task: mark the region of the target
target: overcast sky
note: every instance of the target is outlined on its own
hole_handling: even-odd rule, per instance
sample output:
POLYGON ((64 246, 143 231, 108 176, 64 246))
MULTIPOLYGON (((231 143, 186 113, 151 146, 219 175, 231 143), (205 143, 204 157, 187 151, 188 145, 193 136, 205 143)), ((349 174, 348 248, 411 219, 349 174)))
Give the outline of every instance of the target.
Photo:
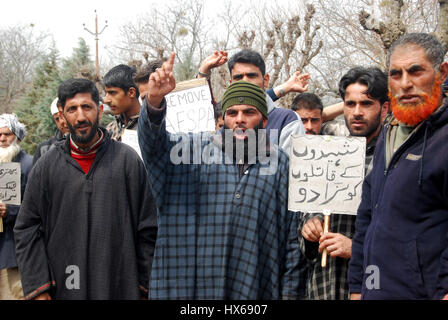
MULTIPOLYGON (((99 32, 108 20, 108 26, 100 37, 100 60, 103 60, 101 56, 104 46, 114 44, 116 39, 119 35, 119 27, 128 22, 133 20, 136 16, 149 11, 155 3, 160 5, 160 0, 133 0, 129 1, 117 0, 76 0, 72 1, 38 0, 2 0, 0 8, 0 28, 21 24, 28 25, 32 23, 38 31, 44 31, 54 36, 57 48, 63 58, 71 55, 73 47, 77 46, 79 36, 84 38, 91 49, 92 56, 95 52, 95 37, 83 29, 83 22, 90 31, 95 31, 95 10, 97 10, 99 26, 99 32)), ((221 1, 207 0, 205 8, 208 16, 214 16, 221 7, 221 1)), ((294 2, 299 0, 269 0, 266 2, 276 7, 277 2, 282 5, 294 2)), ((248 0, 231 0, 237 6, 247 5, 248 0)), ((172 0, 163 0, 163 3, 168 3, 172 0)))
MULTIPOLYGON (((2 0, 0 10, 0 27, 2 28, 19 24, 34 24, 37 30, 47 32, 53 36, 61 56, 65 57, 70 56, 72 52, 72 48, 77 46, 79 36, 83 37, 91 49, 92 54, 94 54, 95 43, 94 36, 84 30, 83 23, 85 23, 87 28, 94 33, 95 29, 95 10, 97 10, 98 17, 99 31, 104 27, 106 19, 108 22, 108 26, 100 37, 99 45, 100 47, 100 54, 105 45, 113 43, 117 36, 119 36, 119 27, 127 22, 131 21, 138 15, 144 12, 149 11, 156 1, 152 0, 133 0, 129 1, 117 0, 77 0, 73 1, 35 0, 2 0)), ((213 10, 218 5, 218 1, 207 1, 206 6, 207 10, 213 10)), ((171 0, 164 0, 165 3, 171 0)))
POLYGON ((56 45, 62 56, 66 57, 70 55, 73 47, 77 47, 78 37, 83 37, 94 53, 95 44, 94 37, 84 30, 83 23, 85 23, 87 28, 94 33, 95 29, 95 8, 98 12, 99 32, 105 24, 105 20, 108 20, 108 26, 100 37, 100 53, 102 47, 115 38, 118 34, 118 27, 131 19, 139 12, 145 11, 145 8, 150 8, 152 4, 153 0, 133 0, 129 1, 105 0, 77 0, 73 1, 35 0, 10 0, 1 2, 0 19, 0 27, 12 26, 19 24, 28 24, 33 23, 37 30, 48 32, 55 38, 56 45))

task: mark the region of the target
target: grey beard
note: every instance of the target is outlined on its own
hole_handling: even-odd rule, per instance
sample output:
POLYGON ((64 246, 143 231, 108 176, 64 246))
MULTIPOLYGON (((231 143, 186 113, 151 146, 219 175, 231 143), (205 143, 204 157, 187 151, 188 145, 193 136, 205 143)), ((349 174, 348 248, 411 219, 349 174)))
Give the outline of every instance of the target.
POLYGON ((11 145, 5 148, 0 147, 0 163, 5 163, 12 162, 12 161, 17 155, 20 151, 21 150, 20 146, 17 141, 17 136, 14 141, 11 144, 11 145))

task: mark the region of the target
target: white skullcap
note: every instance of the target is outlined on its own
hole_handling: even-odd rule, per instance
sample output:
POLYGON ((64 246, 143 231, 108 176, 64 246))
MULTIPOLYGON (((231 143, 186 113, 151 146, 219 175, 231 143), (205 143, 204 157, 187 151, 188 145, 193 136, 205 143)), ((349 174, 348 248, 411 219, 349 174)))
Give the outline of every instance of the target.
POLYGON ((52 101, 51 106, 51 114, 53 115, 59 112, 59 110, 57 106, 58 98, 56 98, 52 101))

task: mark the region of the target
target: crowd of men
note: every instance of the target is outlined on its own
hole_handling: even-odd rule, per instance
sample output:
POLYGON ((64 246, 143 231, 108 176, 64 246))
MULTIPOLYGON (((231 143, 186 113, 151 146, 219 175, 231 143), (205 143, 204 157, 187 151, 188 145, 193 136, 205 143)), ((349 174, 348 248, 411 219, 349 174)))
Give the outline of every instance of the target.
POLYGON ((443 145, 448 136, 448 103, 443 88, 448 72, 444 49, 434 36, 422 33, 403 35, 389 48, 386 71, 375 67, 353 67, 339 81, 340 104, 324 107, 320 98, 308 90, 309 75, 296 72, 285 83, 270 89, 264 60, 259 53, 245 48, 229 58, 226 51, 215 51, 201 63, 197 77, 210 80, 212 69, 228 63, 230 82, 221 100, 215 106, 216 133, 169 133, 166 128, 167 96, 177 87, 174 76, 175 52, 165 61, 154 61, 138 71, 126 65, 117 65, 104 76, 105 102, 116 117, 105 129, 98 124, 104 109, 94 82, 84 79, 69 79, 61 84, 50 109, 59 132, 54 137, 41 143, 32 158, 19 147, 27 131, 14 114, 0 115, 0 163, 20 162, 21 206, 0 203, 0 299, 207 299, 263 300, 276 299, 346 300, 350 299, 448 299, 448 166, 443 145), (365 136, 365 174, 361 201, 356 215, 331 215, 329 232, 324 232, 323 213, 293 212, 288 209, 289 157, 292 135, 365 136), (288 93, 297 93, 289 109, 278 107, 274 102, 288 93), (138 135, 138 151, 124 142, 124 134, 131 131, 138 135), (330 260, 325 267, 320 264, 321 257, 328 254, 330 260), (206 156, 200 162, 190 161, 199 153, 206 156))

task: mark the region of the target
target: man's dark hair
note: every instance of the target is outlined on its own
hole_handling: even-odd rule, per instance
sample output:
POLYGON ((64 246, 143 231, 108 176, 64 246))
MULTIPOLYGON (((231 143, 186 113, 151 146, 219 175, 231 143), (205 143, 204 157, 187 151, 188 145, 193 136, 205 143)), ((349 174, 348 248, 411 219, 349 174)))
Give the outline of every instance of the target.
POLYGON ((216 122, 218 120, 221 115, 222 117, 222 107, 221 102, 219 102, 214 105, 214 117, 216 122))
POLYGON ((363 68, 365 67, 354 67, 347 72, 341 79, 339 83, 339 93, 343 100, 345 101, 346 88, 351 84, 358 83, 367 86, 367 90, 364 93, 372 99, 379 101, 381 105, 388 100, 388 90, 387 75, 377 67, 363 68))
POLYGON ((425 33, 410 33, 402 36, 394 42, 392 44, 388 51, 387 56, 387 65, 389 68, 390 62, 390 58, 394 50, 398 47, 409 45, 416 45, 420 47, 424 50, 429 61, 432 63, 435 70, 438 70, 440 65, 444 60, 445 53, 443 47, 441 43, 435 36, 425 33))
POLYGON ((291 108, 294 112, 295 111, 302 109, 313 110, 317 109, 321 111, 322 114, 323 109, 323 105, 320 98, 316 95, 312 93, 304 93, 298 94, 294 99, 292 103, 291 108))
POLYGON ((161 68, 162 64, 163 64, 164 60, 154 60, 152 61, 151 61, 140 69, 135 75, 133 79, 133 81, 137 84, 147 83, 151 74, 156 71, 157 68, 161 68))
POLYGON ((262 76, 264 76, 266 71, 265 63, 262 57, 258 52, 248 49, 243 49, 231 57, 228 62, 228 67, 231 74, 235 63, 246 63, 254 65, 259 68, 262 74, 262 76))
POLYGON ((65 108, 66 100, 72 98, 79 93, 90 93, 93 101, 95 102, 98 107, 99 103, 99 93, 97 88, 94 83, 90 80, 81 78, 74 78, 67 80, 60 84, 58 90, 58 99, 63 109, 65 108))
POLYGON ((117 87, 122 89, 126 94, 132 86, 136 91, 136 97, 138 98, 140 94, 138 88, 133 79, 133 78, 137 70, 127 65, 121 64, 114 67, 106 73, 103 79, 103 83, 105 87, 117 87))

